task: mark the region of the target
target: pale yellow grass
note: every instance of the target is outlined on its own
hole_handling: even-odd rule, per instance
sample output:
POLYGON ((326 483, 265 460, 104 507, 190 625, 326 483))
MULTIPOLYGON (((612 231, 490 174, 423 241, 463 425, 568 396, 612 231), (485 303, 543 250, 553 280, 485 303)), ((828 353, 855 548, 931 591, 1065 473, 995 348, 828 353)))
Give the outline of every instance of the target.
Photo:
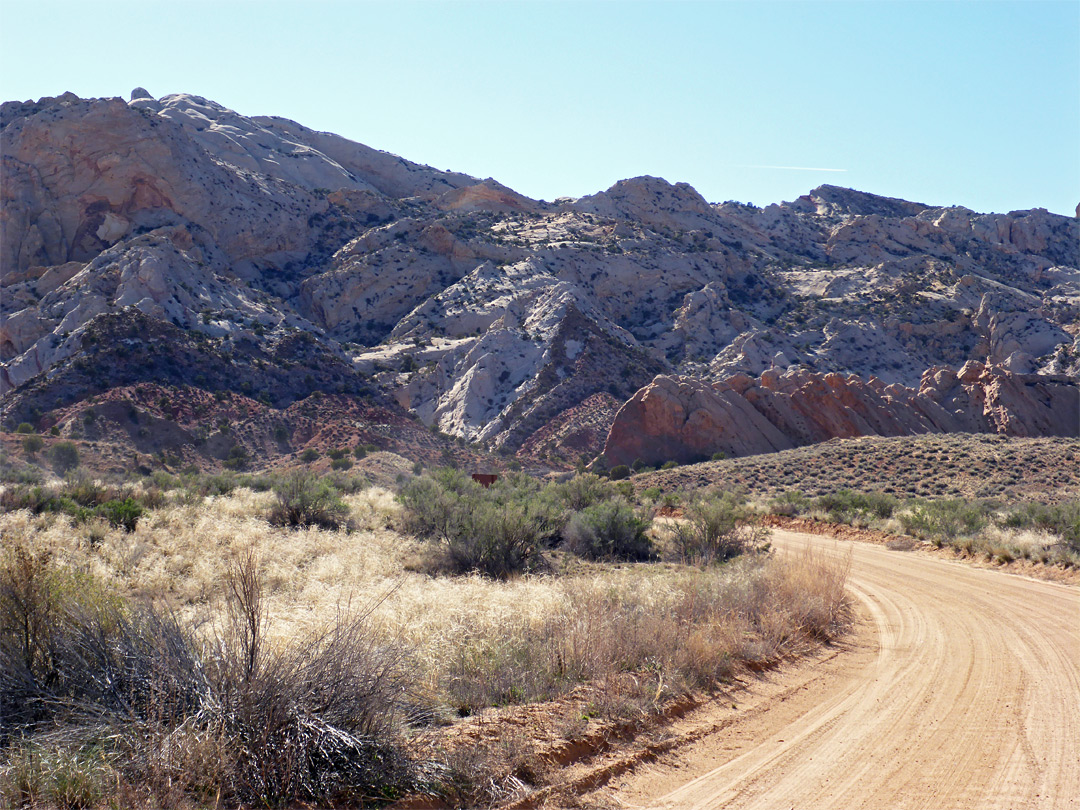
POLYGON ((707 682, 725 674, 734 660, 767 661, 795 648, 800 638, 830 633, 842 611, 844 571, 809 559, 768 562, 754 558, 710 570, 664 565, 591 567, 574 576, 533 576, 498 582, 476 576, 432 577, 406 568, 418 556, 419 544, 393 530, 399 507, 390 491, 373 489, 345 498, 356 531, 291 530, 270 526, 265 517, 274 495, 241 490, 194 505, 171 504, 146 514, 131 535, 98 521, 76 526, 66 516, 31 516, 26 512, 0 514, 0 533, 35 548, 50 548, 62 562, 86 571, 125 595, 162 597, 183 619, 212 620, 221 613, 226 572, 247 550, 255 550, 264 587, 270 639, 278 642, 329 625, 343 611, 365 611, 383 636, 412 647, 424 690, 472 705, 553 695, 577 682, 643 668, 654 672, 658 684, 707 682))

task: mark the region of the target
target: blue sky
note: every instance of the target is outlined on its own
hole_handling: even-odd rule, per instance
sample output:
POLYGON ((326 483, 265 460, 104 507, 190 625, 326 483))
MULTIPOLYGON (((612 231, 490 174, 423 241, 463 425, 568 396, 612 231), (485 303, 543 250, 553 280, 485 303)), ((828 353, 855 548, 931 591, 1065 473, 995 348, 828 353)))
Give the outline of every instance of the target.
POLYGON ((940 205, 961 204, 982 212, 1041 207, 1071 215, 1080 199, 1080 1, 1063 2, 486 2, 149 2, 0 0, 0 98, 20 100, 71 91, 83 96, 126 96, 135 85, 156 95, 185 91, 209 97, 244 114, 278 114, 427 164, 496 179, 530 196, 548 199, 594 193, 625 177, 649 173, 693 185, 710 201, 780 202, 825 182, 940 205))

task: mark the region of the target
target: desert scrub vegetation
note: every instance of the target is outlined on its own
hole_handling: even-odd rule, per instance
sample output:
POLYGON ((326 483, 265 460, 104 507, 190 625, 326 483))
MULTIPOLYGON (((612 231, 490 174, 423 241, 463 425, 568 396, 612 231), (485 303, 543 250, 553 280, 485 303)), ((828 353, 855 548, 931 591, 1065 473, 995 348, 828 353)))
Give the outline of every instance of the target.
POLYGON ((646 534, 652 518, 633 507, 619 489, 594 474, 579 475, 567 482, 543 485, 523 474, 508 474, 486 489, 459 470, 445 468, 418 477, 404 486, 398 498, 403 506, 403 526, 406 531, 429 542, 427 569, 459 574, 474 571, 497 579, 538 570, 545 565, 541 552, 562 543, 577 554, 590 560, 644 560, 653 555, 652 542, 646 534))
POLYGON ((862 492, 881 492, 902 499, 919 497, 927 499, 953 498, 1051 502, 1073 499, 1080 490, 1080 465, 1074 462, 1080 450, 1080 439, 1060 437, 1026 438, 984 434, 932 434, 910 437, 865 437, 830 441, 796 449, 692 465, 636 476, 635 486, 642 489, 655 486, 671 491, 721 485, 727 488, 741 488, 767 498, 796 488, 812 498, 844 489, 862 492))
POLYGON ((52 555, 9 543, 0 564, 0 738, 7 764, 0 771, 0 791, 13 805, 79 807, 103 804, 175 805, 180 797, 277 808, 299 801, 334 802, 395 798, 416 779, 395 737, 396 717, 408 692, 408 668, 401 649, 373 636, 363 614, 339 614, 325 631, 274 645, 267 644, 260 583, 253 555, 241 557, 225 576, 226 608, 220 625, 205 636, 150 603, 134 603, 112 594, 91 577, 53 564, 52 555))
MULTIPOLYGON (((566 695, 589 683, 605 696, 599 711, 614 717, 640 717, 687 690, 712 688, 743 666, 759 667, 843 631, 847 617, 843 566, 800 555, 746 554, 703 568, 674 562, 606 563, 604 555, 563 566, 574 555, 556 548, 573 518, 603 506, 612 522, 633 538, 650 513, 628 501, 617 485, 593 475, 548 485, 512 477, 479 494, 470 478, 442 471, 415 479, 415 497, 436 496, 459 505, 492 498, 484 508, 534 516, 536 550, 529 575, 485 576, 474 566, 455 576, 433 575, 413 562, 439 543, 399 532, 410 521, 408 499, 383 489, 338 490, 352 529, 274 526, 265 518, 278 500, 271 481, 229 475, 221 493, 189 497, 183 482, 158 476, 155 495, 131 532, 95 515, 82 521, 67 512, 16 507, 0 513, 6 580, 14 593, 40 592, 35 650, 57 650, 63 669, 35 651, 28 680, 18 610, 3 613, 6 654, 20 659, 12 689, 47 688, 47 701, 17 701, 46 713, 18 720, 1 743, 0 794, 11 805, 228 806, 375 801, 416 782, 467 785, 466 805, 482 801, 483 770, 454 774, 437 748, 418 763, 412 741, 463 715, 566 695), (106 682, 121 690, 121 709, 96 697, 106 682), (71 783, 85 800, 62 799, 71 783), (358 788, 372 771, 385 781, 358 788)), ((435 526, 457 526, 457 512, 436 509, 429 516, 435 526)), ((668 555, 662 532, 651 548, 668 555)))
POLYGON ((345 525, 349 508, 340 500, 340 493, 328 482, 306 470, 297 470, 286 474, 272 485, 275 501, 268 514, 268 520, 272 525, 290 527, 315 527, 327 529, 336 529, 345 525))
POLYGON ((68 475, 62 483, 50 485, 41 483, 13 485, 0 491, 0 509, 7 511, 25 509, 35 514, 48 513, 61 513, 70 517, 77 523, 84 523, 96 517, 104 519, 114 526, 132 532, 148 506, 161 503, 161 492, 153 488, 137 492, 117 486, 103 484, 82 471, 68 475))
POLYGON ((682 498, 683 519, 671 524, 669 546, 672 553, 679 561, 692 564, 706 564, 724 561, 748 552, 766 550, 769 531, 758 524, 756 513, 747 505, 745 497, 739 493, 726 492, 704 493, 698 492, 682 498))
POLYGON ((1067 500, 1052 504, 1030 501, 1004 503, 998 500, 953 498, 932 499, 916 498, 901 499, 887 493, 840 491, 809 499, 799 491, 786 491, 770 500, 767 507, 772 514, 791 516, 799 515, 897 534, 903 533, 940 547, 951 548, 959 554, 1005 563, 1023 559, 1042 564, 1073 568, 1080 567, 1080 500, 1067 500))

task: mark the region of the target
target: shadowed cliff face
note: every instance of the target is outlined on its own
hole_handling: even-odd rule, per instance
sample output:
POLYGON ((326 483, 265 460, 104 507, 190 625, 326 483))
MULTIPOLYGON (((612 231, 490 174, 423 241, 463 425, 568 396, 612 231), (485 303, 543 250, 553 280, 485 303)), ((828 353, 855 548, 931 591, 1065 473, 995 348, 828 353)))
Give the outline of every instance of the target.
MULTIPOLYGON (((835 435, 946 430, 1060 431, 1057 421, 1035 419, 1026 403, 1039 384, 1003 383, 1030 374, 1080 373, 1080 231, 1076 220, 1039 210, 983 215, 823 185, 794 201, 762 207, 708 203, 688 184, 641 176, 580 200, 533 201, 496 182, 438 170, 279 118, 244 116, 204 98, 183 93, 156 99, 140 89, 131 100, 61 98, 3 104, 0 240, 0 418, 27 419, 113 385, 110 368, 128 383, 182 380, 199 372, 190 358, 213 350, 205 384, 286 403, 311 393, 376 392, 445 433, 499 448, 577 459, 612 423, 610 398, 621 403, 656 375, 679 375, 680 381, 654 382, 634 399, 665 397, 693 415, 688 429, 673 406, 650 411, 650 437, 724 433, 731 452, 754 452, 835 435), (928 369, 957 370, 971 362, 989 363, 996 403, 982 422, 949 422, 938 410, 951 408, 918 390, 928 369), (114 344, 86 341, 138 317, 147 336, 175 332, 181 351, 169 364, 125 362, 125 355, 148 356, 143 333, 114 344), (798 398, 766 383, 771 376, 801 381, 798 398), (843 403, 853 403, 819 426, 820 403, 843 403), (586 426, 590 440, 573 439, 578 429, 544 430, 549 424, 586 426), (717 380, 762 378, 747 390, 717 380), (785 402, 815 402, 805 414, 785 402), (319 351, 293 352, 302 339, 319 351)), ((701 440, 669 438, 658 460, 698 453, 701 440)), ((982 412, 973 400, 949 411, 982 412)))

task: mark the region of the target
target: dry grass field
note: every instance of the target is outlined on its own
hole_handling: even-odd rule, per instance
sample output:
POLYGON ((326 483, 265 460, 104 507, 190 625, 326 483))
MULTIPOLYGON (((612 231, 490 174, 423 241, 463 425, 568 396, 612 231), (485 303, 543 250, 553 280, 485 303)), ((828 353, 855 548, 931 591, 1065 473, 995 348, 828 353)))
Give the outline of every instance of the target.
MULTIPOLYGON (((605 699, 589 711, 623 724, 631 714, 644 719, 690 692, 714 689, 742 667, 763 667, 842 633, 847 615, 843 565, 750 551, 717 565, 663 562, 672 531, 653 527, 658 559, 650 562, 594 561, 557 548, 544 548, 531 574, 498 578, 430 572, 430 543, 403 533, 402 507, 391 491, 375 488, 344 496, 347 525, 337 529, 275 527, 268 520, 276 494, 240 488, 221 496, 198 496, 181 489, 155 494, 131 531, 93 514, 16 509, 0 513, 4 560, 5 653, 21 664, 20 624, 37 570, 39 610, 51 610, 57 628, 72 622, 74 643, 54 633, 45 642, 86 650, 85 627, 97 628, 103 661, 117 645, 112 636, 146 603, 174 621, 204 670, 222 673, 206 687, 220 704, 230 694, 273 695, 326 688, 317 678, 339 678, 335 637, 349 637, 367 651, 350 678, 392 680, 396 693, 380 710, 379 739, 403 761, 398 779, 373 793, 297 778, 274 785, 250 776, 283 769, 280 750, 254 747, 242 723, 204 720, 215 713, 203 705, 172 717, 149 717, 136 699, 87 715, 83 691, 50 693, 48 717, 17 729, 5 724, 6 763, 0 769, 0 789, 7 803, 26 807, 187 806, 265 804, 397 796, 412 790, 455 797, 457 802, 491 801, 545 777, 521 764, 527 741, 509 737, 482 758, 464 756, 457 727, 487 713, 553 701, 599 684, 605 699), (194 767, 205 755, 211 735, 216 758, 235 765, 234 771, 194 767), (275 668, 297 679, 270 686, 275 668), (245 642, 248 619, 257 643, 245 642), (249 653, 252 665, 233 670, 249 653)), ((104 676, 80 653, 88 681, 104 676)), ((112 495, 148 496, 137 484, 112 495)), ((49 672, 48 662, 34 662, 26 672, 49 672)), ((316 767, 309 751, 305 768, 316 767)))

